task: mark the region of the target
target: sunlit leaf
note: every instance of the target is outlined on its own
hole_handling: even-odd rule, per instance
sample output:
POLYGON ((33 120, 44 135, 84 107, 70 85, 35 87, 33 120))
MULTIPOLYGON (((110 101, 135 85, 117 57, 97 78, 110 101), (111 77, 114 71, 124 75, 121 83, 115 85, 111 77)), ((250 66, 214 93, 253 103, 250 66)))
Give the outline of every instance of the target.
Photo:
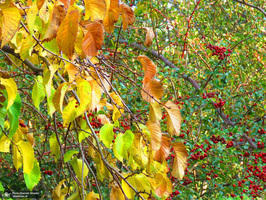
POLYGON ((69 150, 65 153, 64 157, 64 161, 65 163, 69 161, 73 155, 78 153, 80 151, 73 150, 69 150))
POLYGON ((182 118, 180 110, 176 104, 171 101, 166 101, 168 102, 164 105, 166 106, 165 108, 167 112, 167 128, 168 132, 172 135, 177 135, 177 137, 180 133, 181 124, 182 118))
POLYGON ((22 166, 23 160, 23 158, 21 152, 18 148, 17 146, 13 146, 13 164, 16 170, 18 171, 18 169, 22 166))
POLYGON ((75 43, 76 38, 78 31, 78 26, 79 12, 76 8, 76 10, 69 8, 66 16, 62 22, 58 30, 57 37, 56 37, 59 48, 68 58, 71 58, 73 56, 75 43))
POLYGON ((85 163, 84 161, 82 164, 82 160, 81 159, 77 159, 76 157, 74 158, 70 161, 70 163, 72 166, 75 172, 75 173, 80 180, 82 180, 82 173, 83 175, 83 180, 88 174, 88 172, 89 170, 86 164, 85 163), (83 168, 82 167, 83 164, 83 168))
POLYGON ((128 26, 128 25, 132 25, 135 21, 135 17, 134 12, 131 8, 131 7, 125 4, 121 4, 120 6, 120 10, 123 22, 123 29, 126 30, 128 26))
POLYGON ((117 135, 116 140, 115 138, 114 148, 113 146, 114 155, 122 162, 123 162, 123 158, 126 159, 128 158, 128 154, 127 152, 132 143, 134 139, 134 135, 132 131, 128 130, 123 134, 121 133, 117 135))
POLYGON ((38 8, 36 3, 37 2, 33 3, 27 13, 27 17, 26 19, 28 28, 31 34, 33 33, 33 29, 35 22, 36 17, 38 13, 38 8))
POLYGON ((77 109, 78 105, 76 100, 74 99, 72 100, 71 100, 65 108, 64 108, 62 116, 63 117, 64 125, 64 126, 68 126, 70 122, 72 122, 76 117, 78 111, 77 109))
POLYGON ((50 14, 49 22, 49 26, 47 30, 43 39, 43 41, 49 41, 54 38, 56 38, 57 33, 59 29, 59 27, 64 19, 66 15, 65 11, 62 5, 64 4, 60 1, 55 1, 55 5, 53 6, 53 10, 51 16, 50 14))
POLYGON ((77 86, 77 94, 80 100, 80 103, 78 107, 76 117, 79 116, 84 113, 85 110, 88 109, 91 101, 92 96, 91 95, 91 87, 90 83, 86 80, 82 78, 78 78, 80 79, 76 80, 77 86))
POLYGON ((157 68, 156 66, 151 59, 150 59, 146 56, 140 55, 142 56, 138 56, 137 58, 141 63, 143 67, 145 74, 143 82, 143 84, 146 84, 150 82, 155 76, 157 72, 157 68))
POLYGON ((107 0, 110 2, 107 5, 107 12, 104 19, 103 24, 105 28, 106 31, 110 33, 113 32, 114 28, 114 24, 118 19, 120 12, 119 4, 119 0, 107 0))
POLYGON ((103 28, 101 24, 97 22, 93 22, 95 23, 91 23, 86 26, 87 32, 83 39, 82 44, 82 49, 86 55, 92 56, 96 56, 98 54, 98 50, 100 50, 103 42, 104 36, 103 28))
POLYGON ((172 192, 172 183, 170 179, 168 178, 166 174, 162 173, 157 173, 154 177, 154 178, 156 185, 155 194, 159 197, 169 197, 172 192))
POLYGON ((125 198, 123 193, 118 185, 114 184, 113 183, 111 187, 110 200, 125 200, 125 198))
POLYGON ((177 142, 172 145, 174 149, 174 156, 175 154, 174 162, 171 174, 176 178, 179 178, 177 179, 182 180, 185 173, 185 170, 187 166, 187 160, 188 154, 186 148, 184 144, 180 142, 177 142))
POLYGON ((6 109, 8 110, 11 105, 13 104, 15 99, 17 95, 17 89, 16 82, 11 78, 6 79, 2 78, 0 78, 0 84, 4 86, 5 86, 8 96, 8 103, 6 109))
POLYGON ((9 151, 10 147, 11 141, 8 137, 3 134, 1 138, 0 139, 0 152, 9 152, 10 150, 9 151))
POLYGON ((75 80, 80 74, 80 72, 78 68, 74 65, 70 63, 65 66, 65 70, 67 71, 68 75, 69 82, 71 82, 75 80))
POLYGON ((103 142, 104 145, 108 148, 110 148, 110 146, 112 142, 114 133, 113 130, 114 125, 112 124, 105 124, 100 130, 100 138, 103 142))
POLYGON ((35 158, 34 163, 34 165, 32 169, 28 174, 26 173, 24 173, 24 178, 27 188, 31 191, 32 191, 34 187, 38 184, 41 178, 41 174, 39 164, 35 158))
POLYGON ((125 112, 124 111, 123 106, 124 108, 122 101, 120 97, 115 94, 115 92, 111 93, 110 94, 110 95, 115 103, 113 106, 114 106, 113 114, 112 118, 115 123, 121 116, 121 113, 125 112))
POLYGON ((162 107, 159 103, 155 102, 153 103, 151 103, 150 106, 149 117, 149 121, 153 122, 160 121, 160 120, 162 117, 162 112, 161 107, 162 107))
POLYGON ((155 160, 161 163, 168 157, 170 153, 171 143, 171 137, 166 135, 163 135, 162 138, 161 145, 160 149, 159 149, 154 152, 154 157, 153 155, 154 160, 155 160))
POLYGON ((161 99, 164 93, 164 89, 159 80, 155 79, 152 79, 151 81, 144 85, 143 86, 143 90, 141 91, 141 95, 144 101, 151 103, 153 103, 156 101, 154 100, 155 98, 158 102, 161 99))
POLYGON ((18 8, 12 3, 8 2, 0 4, 0 11, 2 15, 2 24, 0 25, 2 28, 2 38, 0 38, 1 43, 1 47, 3 47, 5 45, 13 38, 19 27, 21 16, 21 15, 18 8))
POLYGON ((25 174, 31 173, 29 172, 33 169, 34 163, 34 151, 32 145, 28 142, 20 142, 18 145, 19 149, 22 153, 23 161, 23 173, 27 173, 25 174))
POLYGON ((23 40, 20 46, 20 51, 19 51, 21 59, 24 60, 30 57, 32 53, 33 49, 33 47, 36 43, 36 42, 32 36, 30 34, 27 38, 23 39, 23 40))
POLYGON ((148 128, 150 132, 151 136, 151 142, 152 150, 158 150, 161 146, 162 135, 160 126, 159 122, 154 122, 148 121, 146 125, 148 128))
POLYGON ((49 141, 49 142, 51 153, 51 154, 55 155, 55 160, 57 160, 59 158, 60 154, 60 147, 56 137, 56 134, 54 133, 50 136, 49 141))
POLYGON ((35 81, 32 91, 32 99, 35 106, 39 111, 39 108, 40 102, 44 100, 45 96, 45 89, 44 89, 42 76, 37 76, 37 80, 36 78, 35 81))
POLYGON ((83 19, 87 20, 90 19, 92 21, 99 20, 103 20, 106 12, 106 5, 104 0, 84 0, 85 6, 85 18, 83 19))
POLYGON ((70 85, 68 85, 70 84, 65 82, 61 84, 57 89, 53 97, 53 103, 55 108, 57 112, 62 113, 63 111, 63 103, 66 91, 68 90, 70 85))
POLYGON ((85 200, 98 200, 99 198, 99 194, 95 193, 94 192, 93 190, 92 192, 88 193, 85 198, 85 200))

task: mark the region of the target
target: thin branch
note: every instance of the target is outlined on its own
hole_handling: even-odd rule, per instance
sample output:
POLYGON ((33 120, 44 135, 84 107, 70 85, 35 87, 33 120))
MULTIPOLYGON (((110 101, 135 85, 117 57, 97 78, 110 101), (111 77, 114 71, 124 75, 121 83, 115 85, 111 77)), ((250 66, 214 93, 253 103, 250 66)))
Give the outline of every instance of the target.
POLYGON ((266 12, 261 8, 252 4, 248 3, 244 0, 240 1, 241 0, 232 0, 234 1, 245 5, 253 8, 256 9, 262 13, 263 13, 263 14, 266 18, 266 12))

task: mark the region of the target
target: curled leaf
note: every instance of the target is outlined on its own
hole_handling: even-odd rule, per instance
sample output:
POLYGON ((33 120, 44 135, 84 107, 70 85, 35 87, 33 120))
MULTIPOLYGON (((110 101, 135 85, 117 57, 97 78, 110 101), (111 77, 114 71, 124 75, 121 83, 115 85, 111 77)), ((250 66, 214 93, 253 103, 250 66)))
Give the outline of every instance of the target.
POLYGON ((120 10, 123 22, 123 29, 126 30, 128 25, 132 25, 135 21, 135 17, 134 12, 131 8, 131 7, 125 4, 121 4, 120 6, 120 10))
POLYGON ((152 28, 144 28, 146 31, 146 36, 144 44, 145 46, 150 47, 151 46, 153 42, 153 37, 154 39, 155 35, 152 28))

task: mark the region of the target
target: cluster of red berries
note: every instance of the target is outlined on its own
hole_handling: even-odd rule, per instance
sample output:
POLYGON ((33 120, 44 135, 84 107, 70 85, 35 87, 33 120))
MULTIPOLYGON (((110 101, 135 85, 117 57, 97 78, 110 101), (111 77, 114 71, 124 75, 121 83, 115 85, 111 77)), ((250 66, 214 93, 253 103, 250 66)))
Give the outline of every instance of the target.
POLYGON ((50 176, 54 173, 51 171, 44 171, 44 173, 50 175, 50 176))
POLYGON ((177 190, 175 191, 171 194, 170 193, 170 197, 173 197, 179 195, 181 193, 177 190))
POLYGON ((209 92, 211 93, 206 93, 206 97, 204 92, 203 97, 203 99, 206 99, 208 96, 208 98, 212 98, 215 97, 216 93, 214 92, 209 92))
POLYGON ((222 47, 216 46, 209 44, 206 48, 211 50, 213 52, 212 55, 213 56, 219 56, 218 59, 223 60, 227 57, 231 55, 230 54, 232 53, 232 50, 228 48, 227 50, 226 47, 222 47))
POLYGON ((216 144, 219 142, 223 143, 221 144, 226 144, 226 140, 222 137, 219 136, 221 135, 215 136, 216 135, 212 135, 210 139, 212 141, 216 144))
MULTIPOLYGON (((203 144, 201 145, 196 144, 195 146, 196 147, 192 149, 191 152, 198 151, 196 150, 202 149, 196 153, 190 155, 190 160, 195 161, 199 160, 203 160, 204 158, 208 157, 207 153, 212 147, 211 145, 207 145, 209 146, 205 149, 203 148, 203 144), (202 154, 204 155, 201 155, 202 154)), ((208 144, 210 143, 206 140, 205 142, 208 144)))
POLYGON ((227 148, 233 147, 234 145, 233 141, 228 141, 226 147, 227 148))
POLYGON ((185 186, 190 184, 191 182, 192 184, 192 180, 191 180, 186 177, 185 176, 182 184, 183 185, 185 186))
POLYGON ((215 108, 222 108, 224 105, 226 101, 224 101, 226 100, 222 101, 221 98, 219 102, 214 104, 215 108))
MULTIPOLYGON (((89 112, 87 115, 88 119, 89 118, 91 126, 95 129, 96 128, 101 128, 103 124, 102 125, 101 119, 96 117, 95 114, 97 113, 97 109, 96 107, 94 111, 96 112, 89 112)), ((99 130, 95 130, 96 133, 99 133, 99 130)), ((85 116, 82 118, 85 119, 85 116)))
POLYGON ((257 147, 260 149, 264 149, 265 145, 263 142, 259 142, 258 140, 257 145, 257 147))
POLYGON ((266 133, 266 132, 262 127, 259 131, 258 129, 258 133, 260 133, 262 135, 266 133))
MULTIPOLYGON (((125 130, 129 130, 130 129, 130 125, 129 127, 126 123, 125 125, 123 121, 121 121, 121 125, 125 130)), ((127 121, 127 119, 123 119, 126 121, 127 121)))
POLYGON ((49 128, 49 126, 51 126, 50 122, 47 126, 46 124, 44 130, 48 130, 49 128))

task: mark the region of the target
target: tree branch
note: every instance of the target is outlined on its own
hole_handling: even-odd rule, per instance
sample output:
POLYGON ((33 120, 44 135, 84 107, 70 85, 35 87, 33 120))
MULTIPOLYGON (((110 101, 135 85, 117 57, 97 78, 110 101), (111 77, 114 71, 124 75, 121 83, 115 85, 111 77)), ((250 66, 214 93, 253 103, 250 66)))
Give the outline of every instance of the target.
POLYGON ((239 1, 241 0, 234 0, 232 1, 238 2, 245 5, 253 8, 258 10, 262 13, 263 13, 266 18, 266 13, 263 9, 259 7, 246 2, 244 1, 246 0, 239 1))

